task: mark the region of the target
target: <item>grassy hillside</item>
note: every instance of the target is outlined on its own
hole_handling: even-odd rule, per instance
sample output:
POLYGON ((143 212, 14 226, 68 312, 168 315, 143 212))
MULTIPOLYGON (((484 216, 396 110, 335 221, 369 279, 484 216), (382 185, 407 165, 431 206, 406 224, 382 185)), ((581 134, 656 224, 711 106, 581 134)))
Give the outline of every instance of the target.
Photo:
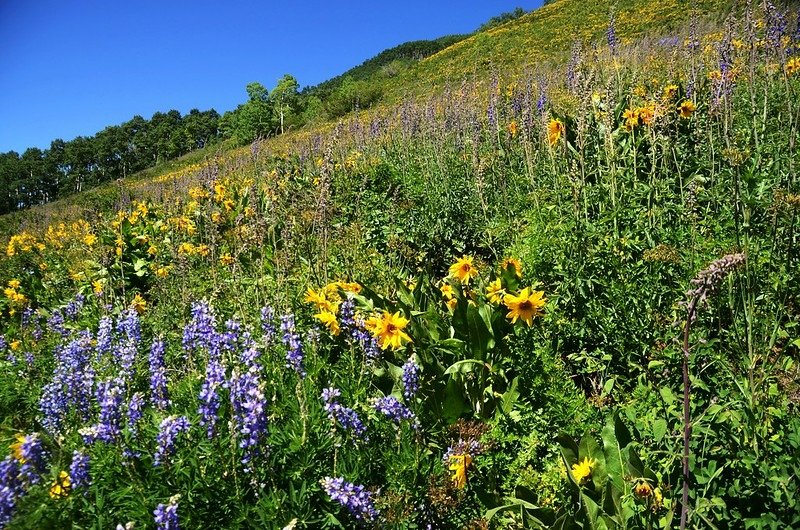
POLYGON ((617 2, 614 47, 608 43, 608 5, 561 0, 533 14, 463 41, 413 66, 384 88, 397 103, 242 148, 200 152, 170 168, 3 219, 0 310, 0 448, 0 528, 107 528, 133 521, 137 528, 226 528, 642 528, 743 528, 800 527, 800 287, 797 221, 800 204, 796 143, 800 118, 800 36, 793 18, 772 8, 726 18, 709 2, 694 23, 679 2, 617 2), (536 42, 553 51, 537 61, 536 42))

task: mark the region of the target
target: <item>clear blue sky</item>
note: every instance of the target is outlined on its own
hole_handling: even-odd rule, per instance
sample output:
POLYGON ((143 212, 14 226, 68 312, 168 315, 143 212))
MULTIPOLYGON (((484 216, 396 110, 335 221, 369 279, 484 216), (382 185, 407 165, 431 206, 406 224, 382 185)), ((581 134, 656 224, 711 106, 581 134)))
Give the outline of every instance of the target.
POLYGON ((270 89, 283 74, 292 73, 302 86, 317 84, 363 62, 383 50, 409 40, 428 39, 448 34, 469 32, 493 16, 520 7, 529 11, 542 4, 542 0, 454 0, 356 1, 338 2, 319 0, 305 2, 173 0, 0 0, 0 152, 23 151, 28 147, 48 148, 52 139, 70 140, 79 135, 92 135, 108 125, 118 124, 138 114, 148 118, 156 111, 202 109, 231 110, 246 99, 245 84, 258 80, 270 89))

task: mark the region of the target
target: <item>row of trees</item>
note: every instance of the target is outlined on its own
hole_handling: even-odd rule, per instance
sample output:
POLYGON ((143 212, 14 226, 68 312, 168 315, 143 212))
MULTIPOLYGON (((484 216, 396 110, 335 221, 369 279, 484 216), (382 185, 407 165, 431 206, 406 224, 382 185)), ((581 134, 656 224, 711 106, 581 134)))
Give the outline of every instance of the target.
POLYGON ((60 197, 92 187, 100 183, 120 178, 167 160, 175 158, 219 139, 218 128, 220 117, 215 110, 201 111, 194 109, 184 116, 177 110, 155 113, 149 121, 138 115, 120 125, 108 127, 91 137, 80 136, 70 141, 59 139, 52 141, 49 149, 30 148, 20 155, 13 151, 0 154, 0 214, 51 201, 60 197))

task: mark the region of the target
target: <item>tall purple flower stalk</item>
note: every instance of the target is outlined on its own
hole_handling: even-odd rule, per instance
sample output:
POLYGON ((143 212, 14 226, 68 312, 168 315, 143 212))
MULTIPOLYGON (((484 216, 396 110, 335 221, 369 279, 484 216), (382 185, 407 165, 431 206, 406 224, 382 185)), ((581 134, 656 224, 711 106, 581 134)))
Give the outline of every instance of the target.
POLYGON ((167 388, 167 380, 164 356, 165 350, 165 343, 159 339, 155 339, 152 344, 149 359, 151 402, 158 410, 166 410, 170 405, 167 388))
POLYGON ((233 414, 233 420, 239 443, 239 447, 245 451, 241 461, 245 466, 245 471, 250 472, 252 459, 260 454, 260 446, 267 434, 267 401, 260 383, 257 369, 253 368, 241 374, 234 372, 231 378, 230 387, 230 396, 233 414))
POLYGON ((100 408, 99 421, 96 426, 97 438, 101 441, 108 443, 113 443, 118 439, 121 431, 122 415, 122 408, 125 384, 123 380, 119 378, 106 380, 98 383, 96 395, 100 408))
POLYGON ((188 351, 203 348, 209 351, 216 350, 217 344, 215 326, 216 328, 216 318, 213 309, 207 301, 204 300, 193 303, 191 311, 192 319, 184 328, 182 344, 184 350, 188 351))
POLYGON ((612 14, 610 18, 606 33, 607 41, 610 49, 613 56, 617 56, 617 51, 618 41, 616 33, 615 20, 615 16, 612 14))
POLYGON ((333 477, 325 477, 321 482, 323 488, 332 501, 337 502, 348 510, 355 519, 361 522, 373 521, 378 517, 378 513, 374 505, 371 492, 367 491, 362 485, 357 485, 345 481, 343 477, 331 478, 333 477))
POLYGON ((261 323, 265 345, 269 346, 274 339, 276 332, 276 328, 274 320, 275 318, 275 313, 272 307, 266 306, 261 309, 260 315, 261 317, 261 323))
POLYGON ((386 416, 398 425, 405 420, 409 420, 414 421, 416 418, 413 412, 393 396, 385 396, 374 401, 373 406, 375 410, 386 416))
POLYGON ((282 316, 281 321, 282 343, 287 346, 286 362, 286 366, 295 370, 301 377, 305 377, 306 373, 303 363, 304 359, 303 345, 299 334, 296 332, 295 325, 294 315, 290 313, 282 316))
POLYGON ((153 513, 157 530, 179 530, 178 505, 178 496, 171 498, 168 504, 158 504, 153 513))
POLYGON ((188 432, 191 426, 190 422, 186 416, 169 416, 161 422, 157 439, 157 448, 154 457, 154 466, 159 466, 175 453, 175 443, 179 434, 188 432))
POLYGON ((356 412, 352 409, 343 406, 339 404, 338 399, 341 395, 341 391, 332 387, 324 389, 321 396, 324 404, 324 409, 332 423, 341 425, 346 430, 351 431, 358 437, 366 440, 366 427, 356 412))
POLYGON ((24 493, 23 485, 19 478, 20 469, 17 460, 12 456, 8 456, 0 462, 0 528, 4 528, 11 520, 15 512, 17 501, 24 493))
POLYGON ((127 418, 127 425, 129 430, 134 437, 138 434, 138 424, 143 415, 143 409, 145 402, 143 394, 140 392, 136 392, 131 398, 128 405, 127 418))
POLYGON ((19 476, 25 483, 31 485, 39 483, 41 479, 41 475, 45 470, 45 452, 42 444, 41 439, 37 433, 24 436, 19 448, 21 465, 19 469, 19 476))
POLYGON ((221 402, 219 394, 219 389, 226 386, 225 370, 220 361, 215 359, 210 359, 207 366, 205 379, 202 385, 199 398, 200 403, 198 411, 200 418, 200 425, 206 427, 207 435, 210 440, 214 435, 219 416, 218 414, 221 402))
POLYGON ((60 433, 66 416, 70 410, 76 409, 83 420, 88 419, 94 382, 94 372, 90 365, 91 341, 91 334, 86 330, 65 346, 56 347, 54 354, 56 363, 51 381, 43 385, 39 406, 42 416, 42 424, 47 431, 54 435, 60 433))
POLYGON ((402 367, 402 375, 401 379, 404 387, 403 394, 406 399, 411 399, 415 396, 419 389, 420 383, 420 375, 421 369, 412 356, 402 367))
POLYGON ((91 484, 90 471, 90 456, 81 450, 74 450, 69 473, 71 483, 71 487, 76 490, 86 488, 91 484))

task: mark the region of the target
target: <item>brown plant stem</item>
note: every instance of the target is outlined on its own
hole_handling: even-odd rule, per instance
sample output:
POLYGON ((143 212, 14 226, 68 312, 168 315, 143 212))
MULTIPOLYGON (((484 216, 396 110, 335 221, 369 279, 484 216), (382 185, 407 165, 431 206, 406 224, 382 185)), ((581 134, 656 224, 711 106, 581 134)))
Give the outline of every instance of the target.
POLYGON ((689 472, 689 458, 691 429, 690 416, 690 395, 689 372, 688 366, 689 358, 689 335, 691 324, 694 318, 699 297, 694 295, 689 305, 687 318, 683 336, 683 362, 682 366, 683 384, 683 419, 684 423, 683 442, 683 456, 682 460, 683 476, 683 487, 681 509, 680 529, 685 530, 688 516, 689 472))

